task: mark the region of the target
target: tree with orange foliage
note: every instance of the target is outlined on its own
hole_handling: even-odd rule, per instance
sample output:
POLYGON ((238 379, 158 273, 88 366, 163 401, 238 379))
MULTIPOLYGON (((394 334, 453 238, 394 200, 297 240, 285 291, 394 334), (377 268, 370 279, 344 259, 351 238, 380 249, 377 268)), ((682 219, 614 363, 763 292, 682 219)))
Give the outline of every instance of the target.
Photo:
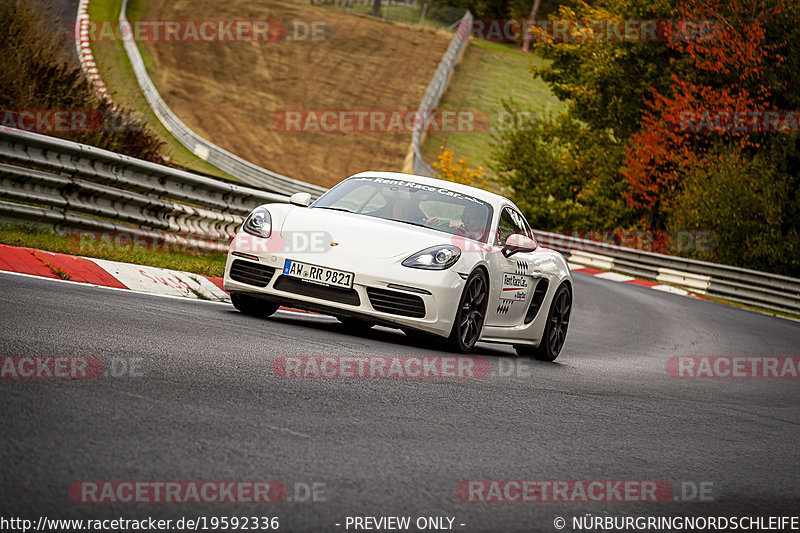
POLYGON ((705 169, 717 163, 720 158, 713 156, 721 145, 734 155, 760 146, 757 118, 752 112, 770 109, 771 96, 781 87, 771 74, 771 68, 784 62, 778 43, 767 42, 766 26, 787 5, 787 0, 777 0, 764 4, 749 2, 744 5, 736 0, 685 0, 673 13, 673 19, 685 21, 705 21, 705 35, 700 38, 685 39, 689 23, 665 27, 669 47, 682 54, 675 64, 670 90, 663 93, 654 88, 637 133, 632 136, 626 151, 627 161, 623 172, 629 184, 628 203, 642 213, 644 223, 652 229, 663 229, 673 201, 679 194, 684 177, 696 169, 705 169))
POLYGON ((453 182, 471 186, 486 190, 491 190, 490 183, 484 174, 485 170, 483 166, 479 165, 473 168, 468 160, 462 157, 456 158, 453 149, 445 149, 442 145, 436 162, 432 163, 433 168, 437 170, 437 178, 453 182))
POLYGON ((555 17, 564 20, 640 20, 661 21, 659 38, 642 40, 550 39, 545 35, 535 43, 535 51, 547 60, 544 66, 532 69, 568 107, 560 117, 539 119, 500 136, 494 161, 501 184, 511 190, 511 196, 535 225, 556 230, 645 230, 654 236, 653 249, 800 277, 800 72, 800 3, 796 0, 610 0, 598 3, 577 1, 573 7, 562 6, 555 17), (717 245, 701 249, 670 242, 670 236, 689 230, 712 235, 717 245), (786 131, 770 130, 767 114, 785 116, 786 131))

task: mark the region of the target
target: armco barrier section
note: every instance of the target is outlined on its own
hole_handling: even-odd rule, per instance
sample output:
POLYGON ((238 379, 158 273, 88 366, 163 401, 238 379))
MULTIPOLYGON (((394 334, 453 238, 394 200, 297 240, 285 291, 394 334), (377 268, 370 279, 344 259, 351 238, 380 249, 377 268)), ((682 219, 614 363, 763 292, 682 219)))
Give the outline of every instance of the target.
POLYGON ((433 177, 436 172, 422 159, 421 148, 424 134, 445 90, 455 67, 462 55, 469 41, 470 26, 474 17, 468 10, 455 26, 456 30, 453 38, 438 66, 434 75, 425 92, 418 111, 411 142, 404 166, 403 171, 425 176, 433 177))
POLYGON ((745 304, 778 311, 800 312, 800 279, 731 266, 645 251, 543 231, 535 231, 541 245, 557 250, 568 256, 571 262, 604 270, 608 270, 651 279, 685 288, 691 291, 745 304))
MULTIPOLYGON (((226 249, 226 242, 254 207, 266 203, 287 201, 288 197, 201 176, 70 141, 0 126, 0 216, 50 225, 60 230, 77 229, 125 232, 136 235, 155 236, 178 242, 193 235, 218 236, 217 249, 226 249)), ((700 293, 763 308, 800 313, 800 279, 751 270, 644 251, 537 230, 536 235, 542 245, 562 252, 573 262, 601 269, 652 279, 700 293)))
POLYGON ((233 235, 245 216, 256 206, 272 202, 286 202, 288 197, 201 176, 85 145, 52 137, 4 127, 0 127, 0 203, 0 216, 48 224, 58 229, 85 229, 103 231, 122 231, 137 235, 165 237, 170 240, 183 239, 192 235, 217 236, 223 244, 233 235))
MULTIPOLYGON (((173 136, 190 151, 200 158, 249 185, 273 192, 289 195, 298 192, 308 192, 315 198, 325 192, 325 188, 297 180, 265 169, 247 161, 225 150, 196 134, 174 114, 161 97, 148 75, 141 55, 134 39, 123 39, 125 49, 139 85, 148 103, 158 118, 173 136)), ((119 15, 120 29, 121 35, 132 35, 126 13, 128 1, 124 0, 119 15)))

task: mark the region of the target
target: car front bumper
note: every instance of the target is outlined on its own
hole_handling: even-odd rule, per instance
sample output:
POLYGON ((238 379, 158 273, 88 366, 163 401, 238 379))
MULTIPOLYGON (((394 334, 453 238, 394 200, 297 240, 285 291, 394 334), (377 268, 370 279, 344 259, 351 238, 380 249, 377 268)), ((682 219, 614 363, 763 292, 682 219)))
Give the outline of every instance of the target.
POLYGON ((335 315, 361 318, 383 324, 422 331, 441 336, 449 336, 465 281, 458 272, 458 263, 449 269, 438 271, 409 268, 401 265, 407 255, 390 258, 359 257, 349 253, 344 246, 325 249, 288 251, 273 249, 269 246, 254 246, 270 240, 251 236, 240 231, 230 245, 225 268, 224 289, 230 293, 242 293, 285 305, 335 315), (354 273, 353 291, 336 288, 327 288, 283 275, 283 269, 286 259, 354 273), (418 306, 412 303, 421 301, 424 306, 424 316, 405 316, 412 311, 419 315, 418 306), (242 276, 242 272, 253 272, 253 278, 242 276), (232 278, 231 271, 235 261, 239 262, 232 278))

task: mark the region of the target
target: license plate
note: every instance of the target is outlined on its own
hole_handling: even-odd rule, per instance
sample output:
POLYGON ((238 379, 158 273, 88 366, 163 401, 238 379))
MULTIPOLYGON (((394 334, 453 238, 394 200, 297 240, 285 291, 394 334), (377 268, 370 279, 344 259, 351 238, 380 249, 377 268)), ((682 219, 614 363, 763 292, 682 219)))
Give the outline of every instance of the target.
POLYGON ((335 287, 345 289, 352 289, 354 274, 352 273, 304 263, 287 259, 284 264, 283 275, 300 279, 307 282, 331 287, 335 287))

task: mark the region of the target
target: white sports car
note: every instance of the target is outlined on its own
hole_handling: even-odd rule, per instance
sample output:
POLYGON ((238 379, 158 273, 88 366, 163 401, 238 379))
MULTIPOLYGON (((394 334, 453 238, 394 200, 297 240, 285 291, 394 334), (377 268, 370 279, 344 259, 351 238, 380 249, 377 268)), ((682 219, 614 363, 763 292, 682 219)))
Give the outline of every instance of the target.
POLYGON ((458 351, 467 352, 479 341, 513 344, 517 353, 553 361, 560 353, 566 337, 573 297, 573 283, 567 263, 560 253, 539 247, 525 218, 509 199, 475 188, 436 179, 398 173, 366 172, 347 178, 312 203, 308 193, 293 194, 288 204, 267 204, 256 208, 248 217, 230 245, 223 284, 238 311, 259 316, 272 315, 281 305, 335 315, 345 326, 355 329, 381 324, 399 328, 410 334, 425 333, 447 338, 458 351))

